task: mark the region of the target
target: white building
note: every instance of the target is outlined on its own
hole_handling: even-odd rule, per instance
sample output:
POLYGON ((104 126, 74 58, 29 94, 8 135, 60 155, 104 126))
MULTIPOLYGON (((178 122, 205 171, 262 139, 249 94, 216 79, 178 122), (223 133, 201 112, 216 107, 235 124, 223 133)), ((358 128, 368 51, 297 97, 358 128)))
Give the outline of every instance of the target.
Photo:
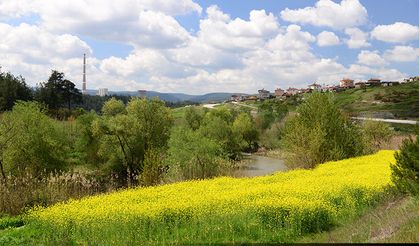
POLYGON ((103 97, 107 95, 108 95, 108 88, 99 88, 97 95, 103 97))
POLYGON ((268 90, 262 89, 260 90, 258 90, 258 98, 261 100, 268 99, 270 96, 270 92, 268 90))

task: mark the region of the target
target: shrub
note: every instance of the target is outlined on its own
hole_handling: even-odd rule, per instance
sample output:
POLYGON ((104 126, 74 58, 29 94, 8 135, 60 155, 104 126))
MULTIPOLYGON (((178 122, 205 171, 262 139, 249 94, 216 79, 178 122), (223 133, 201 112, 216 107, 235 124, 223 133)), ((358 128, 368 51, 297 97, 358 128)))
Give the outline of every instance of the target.
POLYGON ((363 130, 364 138, 367 150, 365 151, 371 153, 379 150, 382 145, 389 142, 393 134, 393 132, 387 123, 378 121, 374 121, 370 120, 365 122, 363 126, 363 130))
POLYGON ((187 180, 192 179, 201 179, 213 177, 221 174, 222 168, 222 158, 224 154, 222 146, 213 140, 204 136, 198 131, 193 131, 188 128, 179 128, 174 130, 169 141, 168 160, 170 164, 170 170, 171 176, 181 179, 187 180))
POLYGON ((112 178, 107 177, 105 182, 99 180, 99 179, 77 173, 56 173, 44 174, 39 177, 34 177, 31 172, 26 172, 18 176, 7 176, 0 180, 0 213, 15 215, 23 212, 29 208, 40 205, 45 206, 49 205, 72 198, 78 198, 99 193, 99 192, 110 191, 114 189, 115 185, 112 181, 112 178))
POLYGON ((419 195, 419 138, 417 135, 415 141, 409 138, 403 141, 400 151, 395 153, 396 164, 391 165, 392 173, 392 179, 397 188, 401 191, 411 193, 415 195, 419 195))
POLYGON ((13 110, 4 114, 0 120, 0 168, 6 173, 10 173, 17 175, 24 171, 30 171, 35 174, 45 171, 49 172, 56 170, 64 169, 66 162, 65 158, 67 154, 65 143, 65 137, 61 136, 56 122, 47 116, 44 110, 39 104, 32 102, 18 102, 13 108, 13 110))
POLYGON ((318 93, 314 93, 303 103, 297 108, 297 114, 286 122, 284 129, 284 134, 281 143, 285 151, 286 162, 290 165, 296 167, 312 168, 317 164, 333 160, 337 160, 357 156, 363 154, 363 143, 360 130, 347 119, 339 110, 330 94, 318 93))

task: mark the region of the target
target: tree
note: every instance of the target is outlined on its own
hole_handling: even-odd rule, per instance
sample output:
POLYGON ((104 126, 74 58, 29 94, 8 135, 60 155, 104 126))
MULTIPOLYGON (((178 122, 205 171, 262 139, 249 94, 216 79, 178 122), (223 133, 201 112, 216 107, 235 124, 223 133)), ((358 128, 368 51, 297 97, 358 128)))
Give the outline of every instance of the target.
POLYGON ((94 135, 92 129, 92 123, 100 117, 93 111, 82 115, 77 118, 76 122, 76 126, 78 130, 78 135, 76 140, 75 147, 76 151, 81 154, 81 159, 85 162, 93 165, 98 166, 101 161, 101 159, 98 154, 99 146, 99 140, 94 135))
POLYGON ((392 179, 394 183, 399 190, 403 192, 408 192, 414 195, 419 195, 419 137, 416 135, 416 141, 410 138, 403 141, 400 151, 395 153, 396 163, 391 165, 392 173, 392 179))
POLYGON ((29 171, 35 175, 38 175, 44 171, 50 172, 56 170, 60 170, 65 168, 65 158, 66 154, 65 149, 62 143, 62 136, 59 135, 54 121, 44 114, 44 110, 39 104, 32 102, 18 102, 13 108, 11 112, 4 113, 0 121, 0 160, 2 163, 2 172, 11 173, 15 175, 21 174, 25 171, 29 171))
POLYGON ((156 98, 152 100, 133 98, 124 109, 122 106, 123 102, 112 99, 105 103, 103 110, 103 115, 100 119, 93 121, 93 134, 100 139, 99 150, 99 155, 109 162, 114 164, 128 179, 128 185, 135 185, 142 177, 140 176, 144 173, 145 158, 148 152, 154 152, 148 156, 150 157, 147 164, 154 163, 156 153, 161 153, 166 149, 171 127, 173 122, 169 109, 165 107, 164 103, 156 98), (123 172, 122 166, 126 168, 127 172, 123 172))
POLYGON ((11 110, 14 105, 18 100, 27 101, 32 99, 32 93, 31 89, 27 86, 23 77, 16 77, 10 73, 0 72, 0 111, 11 110))
POLYGON ((214 109, 206 114, 203 120, 201 127, 199 128, 199 132, 204 136, 220 144, 225 152, 229 157, 233 159, 237 159, 240 157, 241 145, 241 141, 240 136, 237 132, 233 132, 232 127, 232 122, 226 120, 230 120, 230 116, 229 112, 222 109, 217 113, 218 109, 214 109))
POLYGON ((108 116, 115 116, 119 114, 125 114, 126 112, 124 103, 120 100, 117 99, 113 97, 105 103, 102 108, 102 111, 103 115, 108 116))
POLYGON ((256 119, 256 124, 258 129, 265 130, 269 128, 274 122, 278 122, 283 119, 288 112, 288 107, 283 102, 273 99, 275 100, 266 100, 261 103, 258 107, 258 113, 256 119))
POLYGON ((363 128, 364 138, 366 142, 366 148, 371 149, 366 152, 373 152, 378 151, 383 144, 389 142, 394 132, 390 129, 389 125, 383 122, 368 120, 370 121, 365 121, 363 128))
POLYGON ((193 130, 197 130, 201 125, 204 115, 204 111, 194 106, 192 106, 185 109, 185 119, 188 126, 193 130))
POLYGON ((258 136, 258 132, 252 119, 247 113, 240 113, 237 117, 233 123, 232 128, 234 133, 238 134, 244 142, 244 144, 243 149, 247 151, 251 150, 255 150, 257 147, 258 136))
POLYGON ((74 83, 64 78, 65 77, 64 73, 53 70, 47 82, 41 83, 41 87, 39 89, 36 94, 36 99, 46 105, 51 109, 58 109, 61 107, 66 107, 70 110, 73 103, 81 102, 82 98, 81 92, 76 88, 74 83))
POLYGON ((203 179, 213 177, 219 175, 221 171, 224 155, 222 146, 217 142, 204 136, 198 131, 194 131, 188 128, 176 128, 173 132, 169 141, 168 160, 170 164, 170 173, 174 176, 182 180, 197 179, 203 179))
POLYGON ((306 101, 297 108, 297 114, 289 119, 285 124, 283 135, 281 142, 287 155, 287 162, 291 165, 302 167, 313 167, 317 164, 333 160, 337 160, 352 157, 362 154, 364 149, 362 138, 360 130, 347 119, 339 110, 336 105, 332 96, 324 93, 314 93, 308 97, 306 101))

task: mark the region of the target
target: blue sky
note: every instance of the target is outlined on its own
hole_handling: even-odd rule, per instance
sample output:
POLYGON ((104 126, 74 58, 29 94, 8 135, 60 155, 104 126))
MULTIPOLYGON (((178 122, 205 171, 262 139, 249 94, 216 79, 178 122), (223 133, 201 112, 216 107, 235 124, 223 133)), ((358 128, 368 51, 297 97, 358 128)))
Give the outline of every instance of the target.
POLYGON ((337 84, 342 77, 349 77, 357 81, 377 77, 387 80, 397 80, 418 74, 419 60, 419 1, 413 0, 343 0, 255 1, 131 0, 116 1, 78 0, 69 1, 39 0, 0 0, 0 64, 2 69, 24 76, 29 84, 34 85, 47 79, 52 68, 62 71, 81 88, 81 59, 84 52, 88 54, 88 85, 89 89, 106 88, 113 90, 156 90, 164 92, 204 93, 222 91, 251 93, 261 88, 272 90, 276 88, 305 87, 310 83, 337 84))

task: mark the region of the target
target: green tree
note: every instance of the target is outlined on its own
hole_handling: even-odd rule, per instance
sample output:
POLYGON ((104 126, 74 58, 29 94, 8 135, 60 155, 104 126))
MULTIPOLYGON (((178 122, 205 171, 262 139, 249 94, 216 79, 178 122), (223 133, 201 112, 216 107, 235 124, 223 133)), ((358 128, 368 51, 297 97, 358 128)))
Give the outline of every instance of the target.
POLYGON ((36 99, 46 105, 51 109, 58 109, 61 107, 66 107, 71 110, 72 103, 76 103, 81 102, 82 98, 80 91, 76 88, 74 83, 64 78, 65 77, 64 73, 53 70, 47 82, 41 83, 40 87, 36 93, 36 99))
MULTIPOLYGON (((166 149, 171 127, 173 121, 169 109, 165 106, 163 102, 157 99, 150 100, 133 98, 124 109, 120 107, 124 103, 113 100, 106 102, 103 108, 104 115, 99 119, 93 122, 93 134, 100 139, 99 151, 99 155, 118 168, 128 179, 128 185, 134 185, 140 180, 144 170, 144 162, 147 152, 150 151, 161 153, 166 149), (124 173, 124 168, 128 171, 124 173)), ((151 163, 151 160, 146 163, 151 163)))
POLYGON ((258 113, 256 117, 256 124, 257 128, 261 130, 265 130, 269 128, 274 122, 278 122, 282 120, 286 115, 288 112, 288 106, 283 102, 273 99, 271 100, 267 100, 263 101, 259 106, 258 104, 258 113))
POLYGON ((369 120, 364 122, 362 130, 363 130, 364 138, 366 142, 366 146, 369 150, 365 151, 368 152, 373 152, 378 151, 383 144, 388 143, 393 135, 393 131, 390 129, 389 125, 384 122, 376 121, 369 120))
POLYGON ((65 168, 66 151, 63 145, 63 140, 58 131, 53 120, 46 116, 42 107, 36 103, 32 102, 18 102, 13 108, 11 112, 4 113, 0 122, 0 160, 2 163, 3 172, 10 173, 17 175, 25 171, 29 171, 36 175, 45 171, 49 172, 65 168))
POLYGON ((306 101, 297 108, 297 114, 286 122, 283 135, 281 142, 287 155, 287 160, 289 164, 294 166, 311 168, 320 163, 347 158, 363 154, 364 147, 360 130, 347 119, 340 111, 337 107, 332 96, 324 93, 314 93, 308 97, 306 101))
POLYGON ((23 77, 16 77, 10 73, 0 72, 0 112, 7 110, 11 110, 14 105, 16 101, 20 100, 27 101, 32 99, 32 93, 31 89, 27 86, 23 77))
POLYGON ((201 125, 204 115, 204 111, 195 106, 191 106, 185 109, 185 116, 186 124, 193 130, 197 130, 201 125))
POLYGON ((400 151, 395 153, 396 164, 391 165, 392 173, 392 179, 394 183, 399 190, 403 192, 408 192, 414 195, 419 195, 419 137, 416 135, 416 140, 410 139, 403 141, 400 151))
POLYGON ((93 111, 93 112, 86 113, 78 117, 76 121, 76 126, 78 130, 78 134, 76 139, 75 146, 76 151, 81 154, 81 160, 85 163, 87 163, 97 167, 99 166, 102 160, 98 154, 99 146, 99 142, 98 138, 94 136, 92 126, 93 122, 100 117, 93 111))
POLYGON ((254 150, 257 148, 258 135, 258 132, 252 119, 250 115, 246 113, 240 113, 234 121, 232 126, 233 132, 237 135, 239 135, 244 142, 243 150, 249 151, 254 150))
POLYGON ((102 114, 105 116, 115 116, 119 114, 126 114, 125 103, 124 105, 123 101, 119 100, 114 97, 111 98, 111 99, 105 102, 102 108, 102 114))
POLYGON ((188 128, 176 128, 173 132, 169 142, 168 158, 170 165, 169 171, 174 177, 182 180, 210 178, 218 175, 221 173, 224 154, 222 146, 218 142, 204 136, 198 131, 194 131, 188 128))
POLYGON ((233 132, 232 127, 232 123, 228 121, 230 116, 229 117, 229 113, 222 109, 221 112, 215 112, 219 109, 214 109, 206 114, 204 118, 201 126, 199 132, 204 136, 220 144, 225 152, 230 158, 235 159, 240 158, 241 142, 242 140, 237 132, 233 132))

